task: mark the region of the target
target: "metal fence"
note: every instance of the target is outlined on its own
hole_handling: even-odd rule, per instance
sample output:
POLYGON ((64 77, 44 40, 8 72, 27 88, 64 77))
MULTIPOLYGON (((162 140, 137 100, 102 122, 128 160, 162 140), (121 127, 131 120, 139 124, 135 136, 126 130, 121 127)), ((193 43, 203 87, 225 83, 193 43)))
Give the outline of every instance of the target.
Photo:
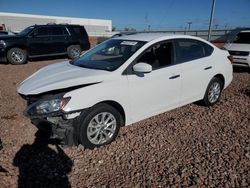
MULTIPOLYGON (((145 33, 150 32, 157 33, 161 32, 166 33, 171 33, 176 34, 187 35, 196 36, 202 38, 206 40, 208 39, 208 30, 162 30, 158 31, 136 31, 136 33, 145 33)), ((213 30, 211 33, 211 39, 209 40, 214 40, 219 38, 231 32, 233 30, 229 29, 221 29, 217 30, 213 30)), ((128 31, 124 32, 121 33, 123 33, 130 32, 128 31)))
MULTIPOLYGON (((169 33, 185 35, 189 35, 196 36, 202 38, 206 40, 208 39, 208 30, 159 30, 155 31, 154 30, 150 31, 117 31, 101 33, 100 32, 92 33, 94 32, 88 33, 91 35, 89 36, 104 37, 110 37, 115 34, 120 33, 125 33, 123 34, 130 33, 169 33)), ((211 36, 210 40, 214 40, 219 38, 223 36, 224 36, 232 31, 232 29, 217 29, 219 30, 214 30, 211 32, 211 36)))

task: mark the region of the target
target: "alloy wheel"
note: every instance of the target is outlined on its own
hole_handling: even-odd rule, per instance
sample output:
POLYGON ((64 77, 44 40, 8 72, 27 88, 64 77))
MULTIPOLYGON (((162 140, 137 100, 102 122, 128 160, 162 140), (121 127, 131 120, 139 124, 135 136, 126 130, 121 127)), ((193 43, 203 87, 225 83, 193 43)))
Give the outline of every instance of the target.
POLYGON ((219 83, 218 82, 214 82, 210 87, 208 93, 208 99, 210 103, 215 103, 219 98, 221 91, 221 87, 219 83))
POLYGON ((106 143, 111 140, 117 128, 117 123, 115 118, 114 115, 108 112, 101 112, 93 117, 89 123, 87 129, 87 135, 88 139, 92 144, 99 145, 106 143))
POLYGON ((71 51, 72 57, 75 58, 79 57, 80 55, 80 50, 77 48, 72 48, 71 51))
POLYGON ((11 57, 15 62, 20 63, 24 60, 24 55, 21 51, 15 50, 17 51, 14 51, 11 53, 11 57))

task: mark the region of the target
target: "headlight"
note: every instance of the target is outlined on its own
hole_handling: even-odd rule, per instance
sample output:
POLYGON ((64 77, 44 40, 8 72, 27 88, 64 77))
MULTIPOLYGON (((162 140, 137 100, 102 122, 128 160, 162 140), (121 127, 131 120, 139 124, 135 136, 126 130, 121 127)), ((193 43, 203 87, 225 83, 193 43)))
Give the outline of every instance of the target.
POLYGON ((33 104, 27 108, 27 114, 32 116, 37 115, 44 115, 49 114, 55 112, 57 112, 64 108, 68 102, 69 102, 70 98, 61 98, 63 99, 58 99, 42 100, 37 102, 33 104))
POLYGON ((2 40, 0 40, 0 45, 5 45, 6 43, 2 40))

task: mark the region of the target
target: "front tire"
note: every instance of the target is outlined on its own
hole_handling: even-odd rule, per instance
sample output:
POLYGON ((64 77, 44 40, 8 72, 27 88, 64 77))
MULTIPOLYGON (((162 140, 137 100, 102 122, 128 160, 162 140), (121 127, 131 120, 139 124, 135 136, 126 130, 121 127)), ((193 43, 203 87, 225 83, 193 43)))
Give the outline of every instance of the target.
POLYGON ((67 49, 67 53, 69 58, 71 59, 75 59, 79 57, 80 57, 81 53, 81 49, 80 45, 70 45, 67 49))
POLYGON ((219 100, 221 95, 223 84, 221 80, 222 79, 220 79, 216 77, 212 78, 212 79, 208 85, 205 95, 203 99, 203 103, 207 106, 212 106, 216 104, 219 100))
POLYGON ((91 149, 95 147, 99 147, 110 143, 117 137, 119 130, 123 123, 123 119, 120 113, 113 107, 107 104, 104 103, 93 106, 87 114, 81 114, 80 119, 80 132, 79 134, 80 142, 85 148, 89 148, 91 149))
POLYGON ((10 63, 14 65, 22 64, 26 63, 27 59, 27 54, 26 50, 24 50, 20 48, 11 48, 7 53, 7 58, 10 63))

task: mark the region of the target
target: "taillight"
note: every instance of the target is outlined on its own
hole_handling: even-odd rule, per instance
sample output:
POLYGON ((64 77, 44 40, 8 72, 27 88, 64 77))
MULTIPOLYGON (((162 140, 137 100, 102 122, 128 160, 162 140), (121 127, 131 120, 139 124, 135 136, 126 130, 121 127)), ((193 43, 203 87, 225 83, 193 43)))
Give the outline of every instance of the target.
POLYGON ((233 56, 230 55, 226 57, 231 61, 229 62, 233 63, 233 56))

